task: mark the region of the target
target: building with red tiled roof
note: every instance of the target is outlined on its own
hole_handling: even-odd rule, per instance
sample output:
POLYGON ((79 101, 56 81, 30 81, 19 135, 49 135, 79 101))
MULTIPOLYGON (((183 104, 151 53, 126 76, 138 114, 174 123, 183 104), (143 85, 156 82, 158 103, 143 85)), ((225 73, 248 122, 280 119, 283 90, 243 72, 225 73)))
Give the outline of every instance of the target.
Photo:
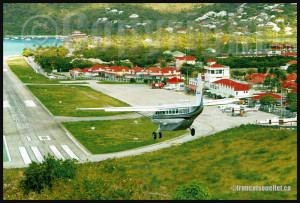
POLYGON ((296 53, 288 52, 284 53, 282 53, 281 56, 292 56, 296 57, 298 55, 296 53))
POLYGON ((293 60, 286 63, 288 65, 297 64, 297 61, 295 60, 293 60))
POLYGON ((218 64, 214 62, 210 62, 208 66, 204 66, 204 68, 206 71, 205 75, 204 73, 205 79, 205 81, 210 83, 221 79, 229 79, 230 75, 230 68, 229 66, 225 66, 218 64))
POLYGON ((166 87, 176 88, 180 87, 184 87, 184 80, 182 80, 176 77, 172 77, 174 78, 171 78, 167 80, 166 81, 166 87))
POLYGON ((244 97, 248 97, 250 93, 249 94, 250 87, 246 84, 239 83, 235 81, 228 79, 220 79, 209 84, 209 90, 207 90, 210 96, 222 98, 227 98, 231 95, 235 97, 240 97, 238 98, 244 97))
POLYGON ((174 84, 173 83, 175 84, 184 82, 185 81, 176 77, 174 77, 165 81, 168 83, 174 84))
MULTIPOLYGON (((248 81, 246 82, 253 83, 263 83, 267 77, 267 75, 270 75, 267 73, 253 73, 247 76, 245 76, 245 79, 248 81)), ((276 76, 272 74, 272 75, 269 76, 272 78, 273 78, 276 76)))
POLYGON ((174 57, 175 61, 175 67, 178 69, 180 69, 184 63, 195 65, 196 62, 196 58, 191 56, 185 56, 183 57, 174 57))
POLYGON ((272 93, 256 93, 252 95, 251 99, 259 100, 261 97, 266 96, 271 96, 277 99, 281 99, 282 97, 279 95, 272 93))
POLYGON ((274 44, 270 44, 269 47, 270 47, 268 51, 267 50, 267 54, 270 56, 273 55, 281 55, 287 52, 296 51, 294 45, 290 43, 282 44, 272 43, 274 44))

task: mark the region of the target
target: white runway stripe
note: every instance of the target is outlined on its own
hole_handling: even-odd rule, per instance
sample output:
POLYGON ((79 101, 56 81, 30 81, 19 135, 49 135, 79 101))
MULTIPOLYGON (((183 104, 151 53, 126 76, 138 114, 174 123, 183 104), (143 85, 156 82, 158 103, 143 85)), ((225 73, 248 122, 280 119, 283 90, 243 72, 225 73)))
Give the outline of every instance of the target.
POLYGON ((61 145, 61 146, 72 159, 76 159, 79 160, 79 159, 72 151, 67 145, 61 145))
POLYGON ((38 148, 39 147, 33 146, 31 148, 35 156, 39 162, 43 162, 44 161, 43 157, 38 148))
POLYGON ((3 101, 3 108, 11 107, 10 103, 8 102, 10 101, 3 101))
POLYGON ((25 102, 26 106, 30 107, 34 107, 37 105, 32 101, 34 100, 24 100, 24 104, 25 102))
POLYGON ((31 160, 29 156, 25 147, 19 147, 19 150, 25 164, 30 164, 31 162, 31 160))
POLYGON ((8 69, 3 69, 3 72, 6 72, 7 70, 8 69))
POLYGON ((65 158, 63 156, 55 146, 52 145, 50 146, 49 147, 56 157, 59 159, 65 160, 65 158))

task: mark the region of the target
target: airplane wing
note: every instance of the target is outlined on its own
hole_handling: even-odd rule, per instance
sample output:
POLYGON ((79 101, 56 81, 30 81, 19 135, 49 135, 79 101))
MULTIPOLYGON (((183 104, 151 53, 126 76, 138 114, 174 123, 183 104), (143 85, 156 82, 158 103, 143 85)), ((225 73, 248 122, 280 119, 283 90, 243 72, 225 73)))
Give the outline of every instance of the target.
POLYGON ((203 105, 207 106, 216 105, 229 104, 233 102, 239 101, 239 99, 235 98, 228 98, 230 99, 225 99, 211 100, 207 101, 209 100, 204 101, 206 100, 203 101, 203 105))
POLYGON ((174 105, 170 105, 152 106, 145 106, 127 107, 116 107, 98 108, 76 108, 76 110, 101 110, 113 112, 118 111, 126 111, 130 112, 133 111, 137 111, 141 112, 143 111, 147 112, 156 111, 164 111, 168 109, 175 108, 185 107, 189 107, 189 105, 183 104, 172 104, 174 105))

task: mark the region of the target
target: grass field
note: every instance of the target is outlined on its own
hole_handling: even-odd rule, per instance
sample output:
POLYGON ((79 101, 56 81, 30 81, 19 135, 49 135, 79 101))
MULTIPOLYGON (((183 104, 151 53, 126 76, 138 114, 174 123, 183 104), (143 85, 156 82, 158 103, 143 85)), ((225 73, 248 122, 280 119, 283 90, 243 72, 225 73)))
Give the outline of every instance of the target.
POLYGON ((122 120, 100 121, 94 121, 72 122, 66 122, 62 123, 72 134, 78 140, 93 154, 100 154, 105 153, 116 152, 139 147, 152 144, 170 139, 187 133, 189 132, 185 130, 170 132, 162 132, 163 136, 160 140, 158 137, 155 141, 152 137, 152 132, 156 131, 158 127, 157 125, 153 124, 149 118, 144 117, 137 119, 122 120), (138 138, 138 141, 134 141, 133 138, 138 138), (95 130, 91 130, 91 127, 95 127, 95 130), (138 121, 137 125, 134 121, 138 121))
POLYGON ((52 84, 54 83, 58 83, 58 81, 56 80, 51 80, 40 74, 34 72, 33 70, 26 62, 23 58, 15 58, 17 59, 10 60, 6 60, 6 62, 14 74, 24 83, 43 83, 48 84, 48 83, 52 84))
POLYGON ((116 112, 94 111, 77 111, 76 108, 84 108, 103 107, 107 107, 114 106, 112 107, 123 106, 129 106, 129 105, 121 101, 115 99, 99 92, 91 88, 86 86, 72 85, 67 85, 57 85, 53 86, 43 85, 29 85, 27 86, 36 97, 50 110, 53 115, 58 116, 86 117, 97 116, 110 116, 122 114, 131 112, 116 112), (60 100, 63 103, 59 103, 60 100))
POLYGON ((153 152, 135 156, 103 161, 98 163, 89 163, 79 164, 76 179, 67 182, 58 181, 51 191, 47 189, 40 194, 32 192, 25 196, 17 185, 22 178, 18 176, 18 172, 26 169, 3 169, 3 199, 136 199, 171 199, 177 187, 189 184, 193 180, 197 179, 204 183, 209 189, 212 199, 270 199, 274 200, 281 199, 297 199, 297 131, 272 129, 249 125, 242 126, 227 130, 180 145, 153 152), (276 185, 291 186, 291 192, 282 191, 278 192, 241 192, 230 191, 233 185, 248 186, 246 185, 259 186, 276 185))

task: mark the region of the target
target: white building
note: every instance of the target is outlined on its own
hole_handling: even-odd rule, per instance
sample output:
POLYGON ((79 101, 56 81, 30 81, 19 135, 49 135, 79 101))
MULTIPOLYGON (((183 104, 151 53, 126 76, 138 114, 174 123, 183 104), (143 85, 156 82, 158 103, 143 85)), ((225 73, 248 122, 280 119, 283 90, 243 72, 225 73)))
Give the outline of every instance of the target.
POLYGON ((224 79, 229 79, 230 75, 230 68, 229 66, 225 66, 218 64, 215 63, 217 62, 211 62, 207 65, 209 66, 204 66, 204 68, 207 72, 203 75, 205 75, 205 82, 209 82, 209 83, 213 82, 217 80, 224 79))
POLYGON ((209 83, 209 90, 207 90, 208 95, 212 97, 219 98, 227 98, 231 96, 235 97, 236 98, 240 98, 247 97, 251 96, 250 89, 248 85, 236 82, 232 80, 228 79, 222 79, 209 83))

